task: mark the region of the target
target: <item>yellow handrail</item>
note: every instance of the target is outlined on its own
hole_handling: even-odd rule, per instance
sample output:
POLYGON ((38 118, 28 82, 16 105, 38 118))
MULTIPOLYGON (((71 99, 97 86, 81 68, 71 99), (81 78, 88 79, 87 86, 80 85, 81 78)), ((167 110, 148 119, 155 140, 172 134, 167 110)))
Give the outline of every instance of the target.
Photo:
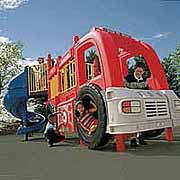
POLYGON ((76 85, 76 76, 75 65, 75 61, 73 60, 71 61, 61 69, 60 74, 61 72, 61 93, 63 93, 75 87, 76 85))
POLYGON ((90 80, 94 78, 94 68, 93 64, 89 63, 85 63, 86 65, 86 77, 89 81, 90 80))
POLYGON ((29 66, 28 71, 28 88, 29 94, 35 93, 38 92, 43 92, 48 90, 47 85, 47 67, 45 63, 43 64, 41 64, 29 66))
POLYGON ((56 74, 50 81, 50 86, 51 98, 53 98, 58 95, 58 75, 56 74))

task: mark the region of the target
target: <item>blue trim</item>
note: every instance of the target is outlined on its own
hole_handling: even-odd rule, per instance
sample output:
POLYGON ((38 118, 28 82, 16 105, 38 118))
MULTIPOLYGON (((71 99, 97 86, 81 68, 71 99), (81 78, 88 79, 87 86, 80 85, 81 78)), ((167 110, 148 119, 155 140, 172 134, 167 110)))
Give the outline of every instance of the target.
POLYGON ((29 97, 28 92, 28 67, 25 67, 24 71, 23 72, 19 74, 11 80, 7 88, 7 90, 4 97, 4 105, 7 111, 17 118, 21 119, 23 126, 18 129, 17 134, 18 135, 25 134, 31 132, 38 132, 44 129, 46 121, 46 118, 43 116, 39 114, 32 112, 28 112, 27 109, 27 101, 29 97))

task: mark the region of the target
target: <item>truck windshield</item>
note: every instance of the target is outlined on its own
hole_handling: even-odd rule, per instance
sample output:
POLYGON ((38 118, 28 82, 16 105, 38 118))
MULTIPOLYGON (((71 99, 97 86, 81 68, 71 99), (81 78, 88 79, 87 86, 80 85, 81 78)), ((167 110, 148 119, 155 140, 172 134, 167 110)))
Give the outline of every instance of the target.
POLYGON ((145 59, 142 55, 138 55, 140 56, 135 56, 128 59, 127 62, 128 74, 132 74, 134 71, 134 69, 137 63, 139 63, 139 62, 143 64, 144 68, 143 78, 144 77, 146 79, 151 77, 151 74, 148 66, 145 59))

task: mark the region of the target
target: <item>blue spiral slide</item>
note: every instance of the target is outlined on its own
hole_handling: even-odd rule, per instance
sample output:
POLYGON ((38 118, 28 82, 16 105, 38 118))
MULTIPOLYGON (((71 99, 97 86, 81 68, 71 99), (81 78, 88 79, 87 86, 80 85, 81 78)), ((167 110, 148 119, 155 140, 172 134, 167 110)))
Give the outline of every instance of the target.
POLYGON ((4 100, 3 102, 6 109, 9 112, 14 116, 17 118, 21 119, 22 124, 18 129, 16 134, 19 135, 21 135, 33 132, 42 132, 44 129, 46 123, 46 119, 43 115, 33 112, 28 112, 27 109, 27 101, 29 97, 28 92, 28 69, 29 68, 25 67, 24 71, 12 79, 8 85, 7 90, 4 96, 4 100))

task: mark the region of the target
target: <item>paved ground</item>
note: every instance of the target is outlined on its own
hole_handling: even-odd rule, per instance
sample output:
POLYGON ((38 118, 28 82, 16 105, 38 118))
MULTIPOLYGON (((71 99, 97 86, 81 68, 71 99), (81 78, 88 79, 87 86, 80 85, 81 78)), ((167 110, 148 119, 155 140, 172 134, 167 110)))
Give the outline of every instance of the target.
POLYGON ((123 153, 116 153, 111 146, 102 151, 93 151, 89 150, 85 147, 80 147, 77 142, 77 139, 69 139, 64 143, 51 148, 47 147, 46 141, 39 136, 34 137, 28 142, 23 142, 21 138, 16 138, 14 135, 0 136, 0 180, 53 180, 57 179, 62 180, 62 179, 67 180, 73 179, 80 180, 107 180, 105 179, 112 180, 116 179, 123 180, 131 180, 135 179, 139 180, 144 179, 146 180, 151 179, 155 180, 159 179, 168 180, 176 180, 180 178, 180 128, 175 130, 175 140, 171 143, 164 142, 164 137, 154 140, 148 141, 148 146, 142 146, 132 150, 127 144, 127 152, 123 153))

